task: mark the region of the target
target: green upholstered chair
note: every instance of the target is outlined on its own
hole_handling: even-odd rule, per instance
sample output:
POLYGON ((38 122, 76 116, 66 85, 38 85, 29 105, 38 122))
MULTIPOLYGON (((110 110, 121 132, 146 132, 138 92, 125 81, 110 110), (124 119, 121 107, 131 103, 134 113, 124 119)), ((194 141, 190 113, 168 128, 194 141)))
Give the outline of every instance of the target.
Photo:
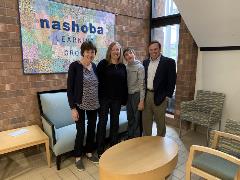
POLYGON ((194 145, 190 147, 190 152, 186 167, 186 180, 190 180, 191 174, 192 172, 206 179, 210 179, 235 180, 240 180, 240 122, 231 120, 227 120, 225 128, 225 132, 213 131, 211 141, 210 140, 211 147, 206 147, 194 145))
POLYGON ((220 131, 222 113, 225 96, 223 93, 212 92, 210 91, 198 90, 197 92, 196 99, 191 101, 181 102, 180 120, 179 131, 179 135, 181 138, 182 122, 183 121, 189 121, 195 124, 207 127, 207 143, 208 141, 209 131, 215 124, 219 123, 219 129, 220 131))

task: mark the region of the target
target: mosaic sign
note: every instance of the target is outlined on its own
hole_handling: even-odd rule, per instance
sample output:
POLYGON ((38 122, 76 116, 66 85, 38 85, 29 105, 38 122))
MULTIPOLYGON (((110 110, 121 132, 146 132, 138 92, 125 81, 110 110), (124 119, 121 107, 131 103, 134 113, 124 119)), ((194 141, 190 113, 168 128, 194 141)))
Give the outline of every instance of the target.
POLYGON ((71 62, 81 59, 80 45, 86 40, 90 40, 97 46, 98 52, 94 62, 97 62, 105 57, 108 45, 114 40, 115 14, 89 9, 81 7, 65 4, 47 0, 19 0, 19 9, 21 28, 21 37, 24 73, 28 74, 51 73, 63 73, 68 71, 68 68, 71 62))

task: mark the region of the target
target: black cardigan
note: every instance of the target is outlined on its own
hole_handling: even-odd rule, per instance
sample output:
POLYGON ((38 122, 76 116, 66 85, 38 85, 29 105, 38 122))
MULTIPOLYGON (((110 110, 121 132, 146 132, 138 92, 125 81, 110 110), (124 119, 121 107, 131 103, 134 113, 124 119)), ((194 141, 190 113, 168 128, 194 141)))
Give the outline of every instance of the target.
MULTIPOLYGON (((82 103, 83 89, 83 66, 79 61, 75 61, 70 64, 68 72, 67 85, 67 93, 69 105, 71 109, 76 108, 76 104, 80 104, 82 103)), ((96 66, 93 62, 92 64, 92 67, 96 75, 96 66)))
POLYGON ((97 68, 97 73, 99 81, 99 97, 100 101, 105 98, 110 99, 120 100, 122 105, 126 105, 127 101, 128 94, 127 79, 127 74, 126 67, 124 64, 120 63, 115 65, 116 64, 108 64, 107 60, 103 59, 98 63, 97 68))

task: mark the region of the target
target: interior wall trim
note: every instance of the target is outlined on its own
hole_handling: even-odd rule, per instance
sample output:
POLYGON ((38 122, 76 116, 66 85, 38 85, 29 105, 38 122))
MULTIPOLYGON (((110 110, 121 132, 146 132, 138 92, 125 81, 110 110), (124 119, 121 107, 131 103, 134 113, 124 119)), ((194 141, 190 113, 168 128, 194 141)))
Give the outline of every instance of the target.
POLYGON ((236 50, 240 50, 240 46, 223 46, 221 47, 200 47, 200 51, 221 51, 236 50))

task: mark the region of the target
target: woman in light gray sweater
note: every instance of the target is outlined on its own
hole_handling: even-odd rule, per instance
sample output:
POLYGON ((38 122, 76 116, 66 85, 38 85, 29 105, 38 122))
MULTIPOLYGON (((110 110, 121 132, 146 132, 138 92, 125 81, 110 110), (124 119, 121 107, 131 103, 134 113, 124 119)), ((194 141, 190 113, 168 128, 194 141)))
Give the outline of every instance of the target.
POLYGON ((140 117, 141 112, 144 108, 145 88, 145 75, 144 68, 142 64, 139 60, 136 60, 135 54, 133 49, 129 48, 126 48, 123 52, 124 57, 127 63, 126 69, 127 69, 128 92, 127 112, 128 124, 128 137, 131 138, 137 137, 141 136, 140 128, 141 120, 141 115, 140 117))

